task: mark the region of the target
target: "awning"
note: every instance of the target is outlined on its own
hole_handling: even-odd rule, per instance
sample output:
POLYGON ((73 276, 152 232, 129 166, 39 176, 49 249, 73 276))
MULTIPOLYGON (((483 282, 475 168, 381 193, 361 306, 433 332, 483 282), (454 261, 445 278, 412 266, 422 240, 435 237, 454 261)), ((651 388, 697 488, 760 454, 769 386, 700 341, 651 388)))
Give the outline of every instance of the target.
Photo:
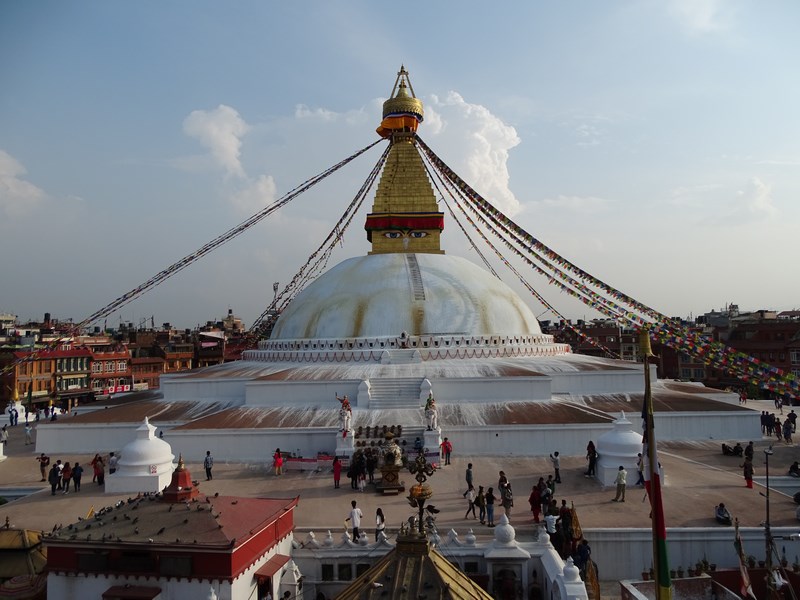
POLYGON ((103 600, 152 600, 161 594, 161 588, 155 587, 136 586, 130 585, 118 585, 111 587, 102 594, 103 600))
POLYGON ((290 560, 290 556, 279 554, 277 554, 272 557, 254 573, 254 577, 258 579, 260 583, 267 578, 271 578, 277 572, 290 560))

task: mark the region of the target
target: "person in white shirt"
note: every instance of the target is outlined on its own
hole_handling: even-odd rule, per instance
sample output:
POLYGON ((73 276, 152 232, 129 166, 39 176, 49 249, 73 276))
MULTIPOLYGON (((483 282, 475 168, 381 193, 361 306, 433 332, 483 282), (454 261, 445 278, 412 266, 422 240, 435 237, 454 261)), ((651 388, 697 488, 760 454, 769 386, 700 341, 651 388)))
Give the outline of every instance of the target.
POLYGON ((616 488, 616 494, 612 501, 617 502, 625 502, 626 480, 627 473, 623 466, 619 466, 618 474, 615 480, 616 488))
POLYGON ((360 524, 363 514, 359 507, 358 509, 356 500, 352 500, 351 503, 352 508, 346 521, 351 523, 352 527, 352 540, 357 543, 360 535, 360 524))

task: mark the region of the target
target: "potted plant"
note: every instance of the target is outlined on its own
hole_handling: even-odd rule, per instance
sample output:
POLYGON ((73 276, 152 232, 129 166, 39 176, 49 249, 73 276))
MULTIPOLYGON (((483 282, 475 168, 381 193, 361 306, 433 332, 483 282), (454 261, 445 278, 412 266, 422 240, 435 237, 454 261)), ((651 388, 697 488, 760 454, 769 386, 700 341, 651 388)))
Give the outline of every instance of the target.
POLYGON ((684 570, 682 566, 679 566, 677 570, 678 578, 683 578, 684 576, 684 570))
POLYGON ((675 569, 671 569, 670 571, 670 575, 671 579, 676 579, 677 577, 677 572, 675 569))
POLYGON ((650 577, 650 574, 648 570, 643 570, 641 574, 643 582, 644 581, 649 581, 650 577))
POLYGON ((651 565, 651 567, 649 570, 649 575, 651 579, 655 580, 655 574, 654 569, 651 565))
POLYGON ((754 568, 756 565, 756 558, 752 555, 748 555, 747 560, 746 558, 747 562, 749 568, 754 568))

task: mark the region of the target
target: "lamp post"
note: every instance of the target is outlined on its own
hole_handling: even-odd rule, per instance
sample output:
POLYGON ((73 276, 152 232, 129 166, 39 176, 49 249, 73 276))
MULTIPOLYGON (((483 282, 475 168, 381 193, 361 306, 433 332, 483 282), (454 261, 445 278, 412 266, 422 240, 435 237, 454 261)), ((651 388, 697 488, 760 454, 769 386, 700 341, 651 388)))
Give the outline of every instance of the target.
MULTIPOLYGON (((418 509, 418 532, 421 538, 425 536, 425 526, 424 511, 426 501, 432 497, 433 493, 429 485, 426 483, 427 477, 432 475, 435 471, 435 467, 427 462, 424 449, 420 447, 418 455, 413 463, 409 464, 408 469, 415 477, 417 484, 411 487, 408 499, 411 506, 418 509)), ((432 505, 428 508, 432 513, 439 512, 432 505)))
POLYGON ((765 545, 766 551, 765 562, 767 574, 767 585, 768 597, 773 598, 775 591, 772 573, 772 540, 770 524, 770 497, 769 474, 769 458, 773 453, 772 445, 763 451, 765 455, 765 474, 766 492, 765 496, 766 508, 765 531, 765 545))

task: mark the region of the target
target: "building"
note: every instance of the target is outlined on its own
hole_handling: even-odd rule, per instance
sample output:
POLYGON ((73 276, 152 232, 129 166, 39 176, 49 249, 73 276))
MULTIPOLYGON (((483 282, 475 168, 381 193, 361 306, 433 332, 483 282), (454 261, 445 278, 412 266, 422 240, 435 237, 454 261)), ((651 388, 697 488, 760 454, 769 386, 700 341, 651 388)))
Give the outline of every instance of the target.
POLYGON ((262 598, 268 589, 274 599, 288 590, 293 598, 302 598, 302 580, 291 562, 293 516, 298 500, 281 500, 201 495, 181 459, 168 487, 162 493, 137 496, 101 509, 87 519, 69 524, 49 534, 45 540, 48 553, 48 597, 65 600, 91 598, 117 599, 121 600, 167 598, 217 598, 221 599, 262 598))

